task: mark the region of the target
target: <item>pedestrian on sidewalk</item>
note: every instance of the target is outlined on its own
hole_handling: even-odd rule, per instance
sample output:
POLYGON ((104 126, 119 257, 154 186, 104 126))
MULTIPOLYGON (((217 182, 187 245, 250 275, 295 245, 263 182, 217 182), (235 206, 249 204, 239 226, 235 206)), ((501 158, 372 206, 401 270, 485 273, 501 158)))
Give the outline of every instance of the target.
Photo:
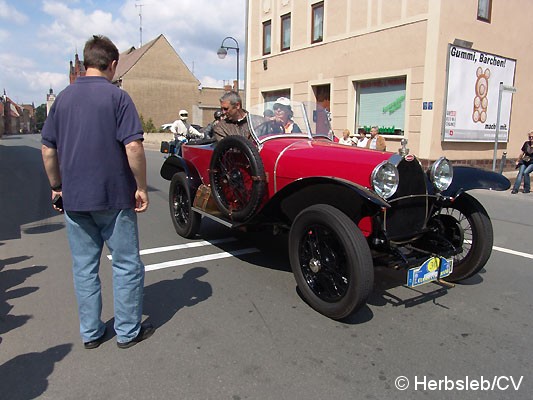
POLYGON ((53 208, 64 213, 73 264, 73 278, 78 307, 81 336, 86 349, 95 349, 105 340, 106 326, 101 319, 102 304, 101 285, 99 275, 100 259, 104 242, 110 250, 112 258, 114 304, 114 325, 118 348, 128 348, 152 335, 154 328, 149 324, 141 324, 144 286, 144 266, 140 258, 137 213, 146 211, 149 203, 146 178, 146 162, 143 144, 143 130, 135 105, 127 93, 111 83, 119 60, 119 51, 108 37, 94 35, 85 45, 83 53, 86 76, 80 77, 57 96, 42 130, 42 156, 53 197, 62 196, 64 204, 53 208))
POLYGON ((521 153, 518 158, 516 162, 516 168, 519 169, 517 177, 511 193, 513 194, 517 194, 523 177, 524 184, 523 187, 523 193, 530 193, 530 174, 533 170, 533 129, 528 132, 528 139, 523 145, 521 149, 521 153))

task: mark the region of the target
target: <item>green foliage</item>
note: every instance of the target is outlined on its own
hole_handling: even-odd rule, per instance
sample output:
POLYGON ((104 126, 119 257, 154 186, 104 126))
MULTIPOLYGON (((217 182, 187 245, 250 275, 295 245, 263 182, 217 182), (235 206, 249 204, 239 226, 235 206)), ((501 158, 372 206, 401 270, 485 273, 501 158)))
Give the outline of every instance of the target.
POLYGON ((46 104, 40 104, 35 110, 35 114, 36 129, 41 132, 45 119, 46 121, 46 104))
POLYGON ((150 117, 146 123, 144 120, 144 116, 143 118, 142 113, 139 117, 143 128, 143 130, 145 133, 156 132, 156 129, 152 119, 150 117))

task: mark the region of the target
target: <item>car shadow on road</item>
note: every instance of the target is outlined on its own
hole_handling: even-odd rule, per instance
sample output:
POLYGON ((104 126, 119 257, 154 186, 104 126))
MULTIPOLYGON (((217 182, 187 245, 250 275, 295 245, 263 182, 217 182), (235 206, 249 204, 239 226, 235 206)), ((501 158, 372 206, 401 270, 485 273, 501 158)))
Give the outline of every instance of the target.
MULTIPOLYGON (((383 307, 389 305, 407 308, 430 302, 439 307, 447 307, 437 301, 438 299, 448 294, 453 285, 448 285, 434 282, 411 288, 406 285, 407 277, 407 271, 381 267, 374 267, 374 287, 367 301, 367 305, 363 306, 359 311, 342 320, 343 323, 352 324, 360 324, 370 321, 373 317, 371 306, 383 307)), ((242 232, 220 228, 224 230, 205 229, 201 237, 208 240, 230 235, 238 238, 241 247, 256 247, 259 252, 240 255, 235 257, 246 262, 261 267, 286 272, 292 274, 288 252, 288 238, 286 234, 274 235, 267 231, 249 232, 242 232)), ((479 284, 483 279, 480 275, 485 271, 483 270, 478 274, 460 283, 462 285, 472 285, 479 284)), ((301 300, 305 302, 296 285, 295 289, 301 300)), ((224 248, 223 244, 218 247, 224 248)))
POLYGON ((55 364, 61 361, 71 350, 73 345, 69 343, 52 347, 42 352, 34 352, 19 355, 1 365, 0 366, 0 374, 1 380, 4 384, 0 387, 0 397, 3 399, 13 399, 26 400, 38 398, 48 389, 48 377, 52 374, 55 364))
POLYGON ((407 277, 407 271, 403 270, 396 270, 388 268, 375 267, 374 289, 368 300, 368 304, 378 306, 391 305, 395 307, 402 306, 406 308, 413 307, 423 303, 432 302, 437 306, 445 307, 436 301, 439 298, 446 295, 451 287, 445 284, 434 282, 415 287, 409 287, 406 285, 407 277))

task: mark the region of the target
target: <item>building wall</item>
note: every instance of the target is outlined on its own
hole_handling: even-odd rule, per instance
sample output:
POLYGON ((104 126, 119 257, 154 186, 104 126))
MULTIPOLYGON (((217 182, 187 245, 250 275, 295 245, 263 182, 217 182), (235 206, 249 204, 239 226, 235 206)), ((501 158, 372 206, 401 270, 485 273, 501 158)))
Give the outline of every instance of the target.
MULTIPOLYGON (((146 122, 151 118, 156 127, 164 123, 169 123, 177 119, 179 110, 186 109, 192 114, 193 105, 197 105, 199 98, 199 82, 190 71, 164 37, 163 35, 153 45, 123 77, 121 86, 132 98, 139 112, 146 122)), ((191 118, 191 124, 200 122, 191 118)))
MULTIPOLYGON (((501 144, 498 157, 507 149, 510 157, 516 157, 527 132, 533 125, 526 114, 533 106, 529 90, 533 85, 526 72, 533 63, 533 56, 530 50, 533 39, 524 29, 532 19, 533 8, 527 0, 506 1, 493 0, 491 23, 477 21, 477 0, 324 0, 324 42, 311 44, 311 6, 317 0, 249 0, 246 96, 249 105, 261 101, 263 92, 289 89, 293 100, 314 100, 313 85, 330 84, 332 123, 337 136, 345 128, 354 129, 356 120, 356 81, 399 76, 406 76, 405 123, 405 134, 412 152, 426 159, 436 159, 444 153, 451 160, 492 160, 494 143, 453 143, 441 141, 445 103, 448 44, 459 38, 472 42, 474 49, 517 60, 515 82, 518 92, 513 96, 509 144, 501 144), (291 49, 280 53, 280 16, 291 12, 291 49), (272 21, 272 54, 262 56, 262 23, 267 20, 272 21), (422 111, 423 101, 432 101, 434 105, 431 111, 422 111)), ((387 137, 388 149, 394 151, 399 147, 399 137, 387 137)))
MULTIPOLYGON (((438 39, 437 68, 434 84, 435 98, 440 104, 435 107, 436 113, 428 131, 437 132, 440 136, 443 115, 445 86, 446 46, 457 38, 473 42, 472 48, 516 60, 515 80, 514 85, 518 91, 512 95, 512 108, 508 143, 500 143, 497 157, 501 158, 503 151, 507 151, 509 158, 516 158, 520 153, 520 148, 527 137, 527 133, 533 126, 530 116, 533 105, 533 82, 529 76, 533 63, 533 55, 531 51, 533 44, 533 36, 527 33, 524 27, 530 26, 533 19, 533 3, 527 0, 518 0, 512 1, 492 0, 492 16, 490 24, 476 19, 477 1, 448 0, 440 2, 440 20, 438 25, 432 26, 434 32, 429 34, 438 39)), ((441 142, 436 134, 434 141, 426 144, 432 154, 442 151, 464 160, 481 159, 492 161, 494 150, 494 143, 459 143, 441 142)))

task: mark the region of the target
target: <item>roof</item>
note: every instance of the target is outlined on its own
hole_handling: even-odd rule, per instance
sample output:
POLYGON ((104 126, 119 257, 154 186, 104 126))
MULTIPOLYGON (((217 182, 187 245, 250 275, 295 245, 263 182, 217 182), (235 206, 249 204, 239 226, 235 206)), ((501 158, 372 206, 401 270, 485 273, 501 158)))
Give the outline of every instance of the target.
MULTIPOLYGON (((6 99, 10 106, 9 113, 10 117, 19 117, 22 113, 22 107, 21 107, 10 98, 6 95, 6 99)), ((5 103, 0 103, 0 114, 4 116, 4 109, 5 103)))
POLYGON ((113 78, 113 83, 121 79, 139 60, 153 45, 156 41, 160 39, 163 35, 162 34, 153 40, 147 43, 138 49, 132 47, 128 50, 124 52, 119 55, 119 62, 115 74, 113 78))

